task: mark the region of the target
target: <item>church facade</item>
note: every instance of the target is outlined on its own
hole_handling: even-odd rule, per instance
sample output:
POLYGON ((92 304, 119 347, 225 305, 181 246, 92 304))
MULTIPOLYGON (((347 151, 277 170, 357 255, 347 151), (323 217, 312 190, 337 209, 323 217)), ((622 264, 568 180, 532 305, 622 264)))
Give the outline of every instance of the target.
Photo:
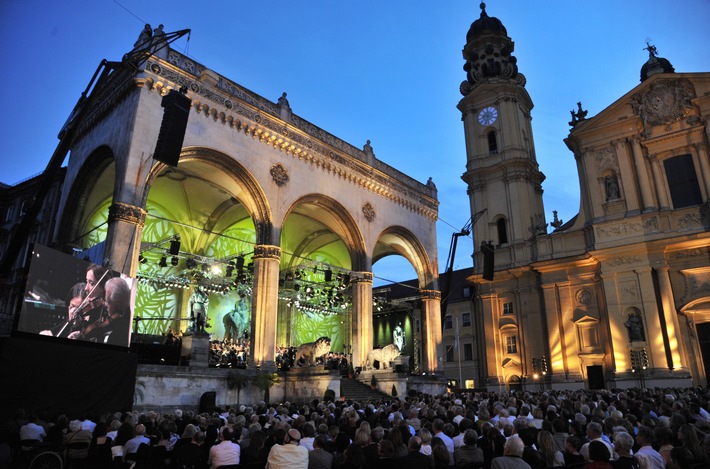
POLYGON ((679 73, 649 45, 649 58, 641 72, 641 83, 595 116, 587 116, 581 105, 572 115, 571 130, 565 142, 576 160, 581 193, 580 212, 564 225, 555 218, 548 233, 542 198, 543 174, 537 164, 531 124, 532 99, 513 55, 513 43, 501 21, 488 15, 483 4, 480 18, 471 25, 463 52, 467 77, 460 87, 463 97, 458 106, 462 114, 466 139, 467 165, 462 178, 467 183, 472 213, 487 210, 473 229, 475 269, 469 280, 475 287, 473 309, 482 322, 478 337, 485 337, 480 378, 487 387, 580 388, 707 385, 708 354, 702 355, 710 313, 710 134, 710 73, 679 73), (494 249, 486 259, 481 243, 494 249))

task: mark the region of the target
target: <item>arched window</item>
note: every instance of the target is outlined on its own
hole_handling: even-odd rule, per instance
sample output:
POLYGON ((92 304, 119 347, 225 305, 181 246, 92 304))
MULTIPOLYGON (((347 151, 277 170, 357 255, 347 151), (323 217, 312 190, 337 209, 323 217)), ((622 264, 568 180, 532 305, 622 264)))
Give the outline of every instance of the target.
POLYGON ((497 144, 497 140, 495 131, 490 131, 487 136, 489 150, 489 154, 494 154, 498 152, 497 144))
POLYGON ((499 218, 496 223, 498 238, 499 245, 507 244, 508 242, 507 234, 506 221, 504 218, 499 218))

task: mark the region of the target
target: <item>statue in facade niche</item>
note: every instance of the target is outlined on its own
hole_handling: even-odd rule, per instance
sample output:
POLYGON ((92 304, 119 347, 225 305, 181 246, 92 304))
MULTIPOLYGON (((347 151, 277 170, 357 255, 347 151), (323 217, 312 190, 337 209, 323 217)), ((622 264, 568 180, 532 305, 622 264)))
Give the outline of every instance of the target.
POLYGON ((628 333, 630 342, 645 341, 645 336, 644 327, 641 318, 636 314, 630 314, 628 320, 624 323, 627 328, 628 333))
POLYGON ((152 28, 150 24, 146 24, 140 34, 138 38, 134 44, 134 49, 141 49, 146 48, 149 44, 153 36, 152 32, 152 28))
POLYGON ((618 181, 616 175, 613 175, 605 177, 606 197, 607 200, 618 199, 620 198, 620 191, 618 181))

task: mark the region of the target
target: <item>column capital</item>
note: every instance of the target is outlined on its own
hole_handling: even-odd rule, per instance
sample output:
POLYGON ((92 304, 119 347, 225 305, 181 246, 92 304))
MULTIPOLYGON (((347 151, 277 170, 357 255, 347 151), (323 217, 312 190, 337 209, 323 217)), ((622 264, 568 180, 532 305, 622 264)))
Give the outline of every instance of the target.
POLYGON ((373 284, 373 276, 372 272, 362 271, 364 272, 357 272, 353 271, 351 274, 351 278, 350 283, 368 283, 373 284))
POLYGON ((436 300, 440 301, 441 299, 441 292, 436 290, 420 290, 421 298, 423 300, 436 300))
POLYGON ((108 222, 111 223, 115 221, 121 221, 140 226, 144 226, 147 211, 141 207, 120 202, 114 202, 109 208, 108 222))
POLYGON ((271 245, 255 245, 253 259, 275 259, 279 260, 281 256, 281 249, 279 246, 271 245))

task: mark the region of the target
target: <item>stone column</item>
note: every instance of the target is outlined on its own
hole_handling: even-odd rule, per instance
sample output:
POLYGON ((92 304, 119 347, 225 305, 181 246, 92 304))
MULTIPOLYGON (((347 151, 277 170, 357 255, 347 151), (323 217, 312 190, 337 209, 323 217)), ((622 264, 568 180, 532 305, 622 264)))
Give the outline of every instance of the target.
POLYGON ((367 353, 373 348, 373 329, 372 306, 372 290, 373 276, 371 272, 351 272, 352 298, 353 298, 352 311, 352 361, 353 367, 364 366, 367 357, 367 353))
POLYGON ((109 207, 108 226, 104 257, 109 260, 111 269, 135 278, 137 270, 137 264, 136 260, 140 251, 140 242, 147 212, 142 207, 120 202, 115 202, 109 207))
POLYGON ((423 349, 424 353, 423 364, 423 368, 426 373, 433 374, 438 372, 443 369, 438 359, 441 348, 442 340, 441 307, 441 292, 434 290, 422 290, 421 293, 423 326, 425 331, 423 349))
POLYGON ((695 149, 697 159, 700 163, 700 174, 698 175, 701 183, 705 190, 705 201, 710 200, 710 156, 704 143, 696 143, 693 148, 695 149))
POLYGON ((256 245, 253 258, 254 264, 252 319, 251 364, 269 370, 275 369, 275 354, 278 308, 279 271, 281 250, 278 246, 268 245, 256 245))
POLYGON ((659 290, 665 323, 673 369, 677 370, 684 367, 681 360, 680 339, 679 335, 680 331, 678 316, 675 309, 674 297, 671 284, 669 272, 669 267, 664 266, 655 268, 658 280, 659 290))
POLYGON ((653 158, 651 161, 652 172, 656 189, 657 199, 659 203, 659 208, 662 210, 668 210, 670 207, 667 194, 665 181, 663 176, 663 172, 661 168, 661 162, 657 158, 653 158))
POLYGON ((623 187, 623 195, 626 202, 627 210, 629 212, 639 212, 639 197, 636 189, 636 185, 633 179, 633 173, 631 165, 631 160, 626 142, 624 139, 618 139, 613 142, 616 152, 620 173, 620 181, 623 187))
POLYGON ((638 138, 634 138, 632 141, 632 152, 638 180, 638 184, 641 191, 642 210, 646 211, 650 211, 655 208, 652 195, 650 188, 650 181, 645 163, 642 147, 638 138))

